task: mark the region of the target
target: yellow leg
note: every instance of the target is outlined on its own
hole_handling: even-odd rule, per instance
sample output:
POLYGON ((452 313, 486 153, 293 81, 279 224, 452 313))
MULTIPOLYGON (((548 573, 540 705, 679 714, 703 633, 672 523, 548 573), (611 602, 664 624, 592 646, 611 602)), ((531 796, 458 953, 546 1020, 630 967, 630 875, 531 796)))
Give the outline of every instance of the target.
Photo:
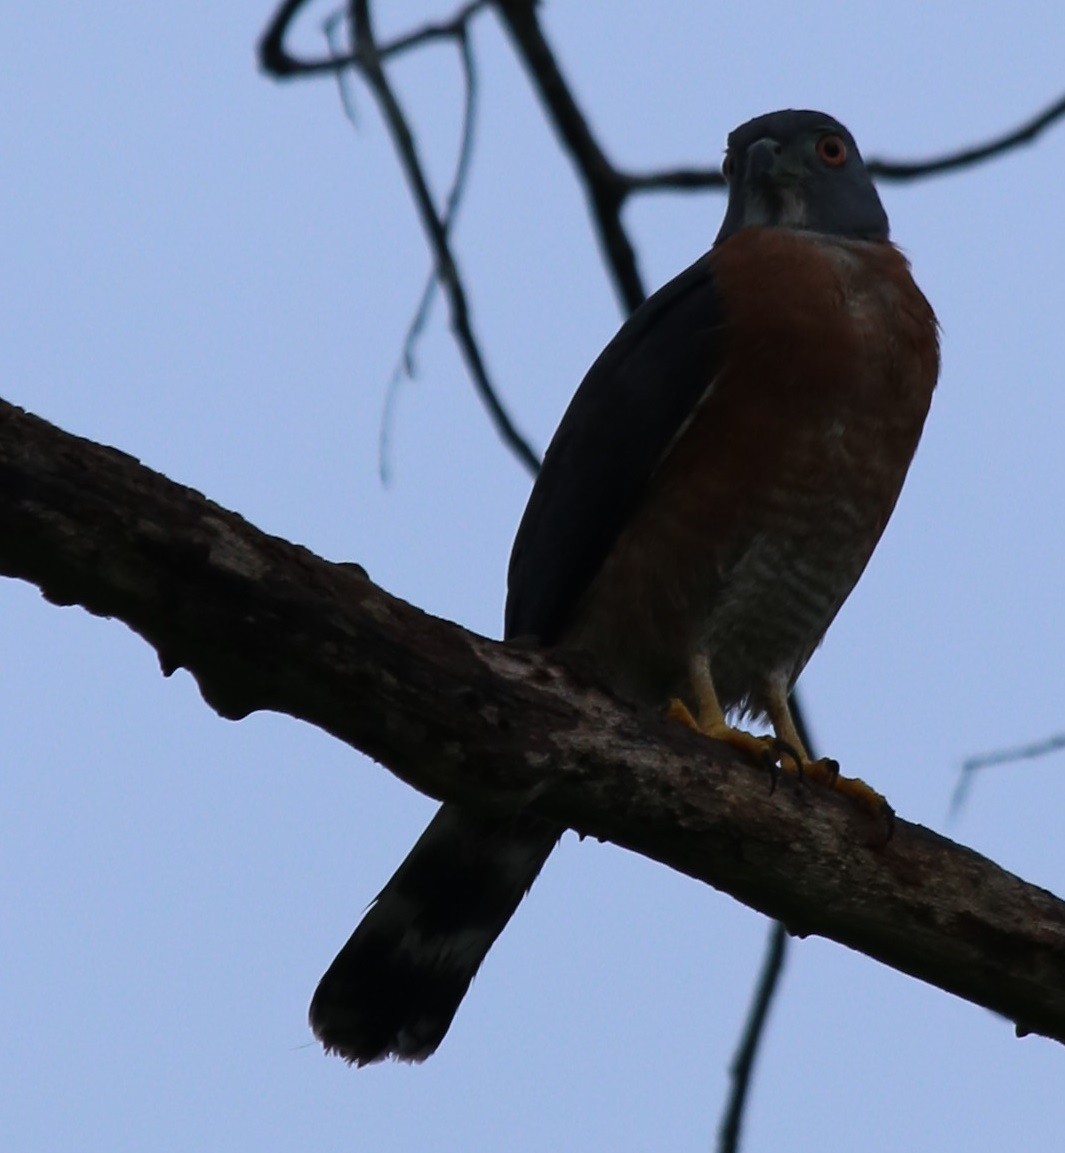
POLYGON ((727 723, 711 677, 708 659, 702 654, 692 658, 689 668, 690 683, 697 712, 695 718, 682 700, 674 699, 669 705, 668 716, 711 738, 723 741, 740 751, 775 766, 783 757, 792 753, 785 743, 770 737, 756 736, 727 723))
POLYGON ((851 797, 858 803, 878 816, 893 817, 893 811, 886 799, 860 779, 844 777, 840 774, 838 762, 827 757, 812 761, 798 733, 788 703, 786 686, 775 681, 770 686, 766 699, 766 707, 774 730, 778 737, 800 755, 799 770, 804 779, 835 789, 851 797))
POLYGON ((766 704, 771 723, 777 736, 797 751, 804 766, 811 763, 809 755, 795 725, 787 699, 786 691, 780 685, 773 685, 769 693, 766 704))

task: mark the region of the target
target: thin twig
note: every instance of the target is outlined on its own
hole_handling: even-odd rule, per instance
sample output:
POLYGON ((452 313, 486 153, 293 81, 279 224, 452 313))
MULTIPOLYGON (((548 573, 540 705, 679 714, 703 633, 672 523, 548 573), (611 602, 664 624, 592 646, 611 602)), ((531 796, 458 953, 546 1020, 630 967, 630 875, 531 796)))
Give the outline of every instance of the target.
MULTIPOLYGON (((400 356, 388 385, 380 429, 378 463, 382 483, 387 484, 389 479, 389 444, 396 396, 402 379, 413 379, 416 372, 416 353, 417 345, 427 325, 440 280, 435 266, 430 272, 405 337, 400 356)), ((465 24, 457 33, 463 69, 465 93, 460 147, 452 182, 446 197, 442 219, 445 232, 449 237, 465 191, 473 150, 476 109, 477 81, 474 57, 465 24)))
MULTIPOLYGON (((753 991, 747 1017, 730 1068, 731 1085, 720 1124, 718 1153, 734 1153, 738 1150, 742 1125, 759 1050, 764 1040, 771 1006, 779 990, 788 954, 789 939, 785 926, 779 921, 772 926, 766 946, 759 978, 753 991)), ((812 750, 813 742, 803 713, 794 692, 791 699, 792 711, 800 739, 807 750, 812 750)))
POLYGON ((1065 96, 1062 96, 1039 113, 1018 127, 987 142, 930 159, 910 162, 903 161, 869 160, 867 167, 873 176, 882 180, 907 181, 973 166, 1033 141, 1043 132, 1065 116, 1065 96))
POLYGON ((440 281, 434 268, 428 275, 403 341, 401 351, 386 387, 378 440, 378 472, 381 483, 388 487, 391 479, 390 458, 391 440, 396 402, 401 384, 404 380, 413 381, 417 374, 416 350, 418 342, 425 330, 440 281))
POLYGON ((722 190, 727 186, 720 169, 684 168, 676 168, 642 173, 622 173, 621 178, 628 193, 653 192, 659 191, 680 192, 712 190, 722 190))
MULTIPOLYGON (((349 67, 359 67, 359 62, 355 54, 332 54, 327 57, 315 60, 300 59, 289 52, 285 43, 289 30, 301 8, 308 6, 311 0, 284 0, 269 23, 258 44, 258 59, 263 70, 278 79, 302 76, 338 73, 349 67)), ((471 18, 488 4, 489 0, 472 0, 462 6, 449 20, 426 23, 413 31, 378 47, 377 55, 382 60, 434 41, 454 38, 465 31, 471 18)))
MULTIPOLYGON (((458 25, 449 35, 459 43, 464 82, 464 103, 460 144, 456 165, 441 217, 445 234, 450 235, 466 187, 472 157, 475 132, 477 87, 476 64, 465 23, 458 25)), ((435 265, 428 275, 404 339, 400 354, 387 386, 379 437, 378 466, 382 483, 387 484, 389 478, 388 451, 394 406, 399 385, 403 379, 413 379, 416 372, 416 355, 417 345, 427 325, 439 283, 435 265)), ((334 13, 324 22, 324 31, 329 49, 334 58, 340 59, 335 37, 337 30, 346 18, 346 13, 334 13)), ((336 73, 344 113, 353 126, 357 127, 355 106, 345 82, 347 73, 343 70, 336 73)))
POLYGON ((949 811, 951 818, 955 817, 964 805, 971 787, 975 772, 987 767, 1043 757, 1065 747, 1065 734, 1056 734, 1043 740, 989 753, 976 755, 967 759, 962 765, 958 781, 951 799, 949 811))
POLYGON ((612 275, 615 287, 626 312, 634 311, 646 296, 639 272, 634 248, 621 222, 621 212, 627 193, 624 183, 594 136, 569 87, 539 23, 535 0, 495 0, 494 5, 511 36, 563 145, 577 168, 589 199, 599 241, 612 275))
MULTIPOLYGON (((980 144, 949 152, 939 156, 917 161, 896 161, 874 158, 868 160, 865 165, 873 177, 883 182, 904 182, 968 168, 1002 155, 1034 140, 1065 117, 1065 96, 1062 96, 1016 128, 980 144)), ((618 178, 628 193, 647 192, 686 192, 725 188, 723 177, 717 169, 704 168, 678 168, 642 173, 617 173, 618 178)))
POLYGON ((539 468, 539 458, 523 435, 518 431, 502 404, 490 380, 478 342, 473 332, 468 302, 456 261, 450 245, 446 221, 436 210, 423 167, 419 159, 408 122, 383 70, 373 37, 368 0, 354 0, 351 6, 355 56, 357 65, 378 102, 391 135, 433 251, 437 275, 449 302, 452 328, 478 393, 486 407, 500 437, 528 470, 535 475, 539 468))
MULTIPOLYGON (((344 116, 356 131, 359 127, 357 110, 349 79, 347 67, 338 67, 335 72, 336 84, 344 116)), ((339 28, 346 20, 346 12, 333 12, 323 22, 322 27, 331 58, 339 62, 343 58, 349 58, 337 48, 335 37, 339 28)))
POLYGON ((738 1150, 742 1122, 757 1053, 764 1033, 770 1007, 778 986, 786 955, 787 931, 781 922, 774 922, 771 928, 759 978, 753 995, 751 1009, 730 1067, 732 1086, 719 1132, 718 1153, 734 1153, 738 1150))
MULTIPOLYGON (((595 172, 595 208, 609 227, 629 195, 641 192, 685 192, 724 188, 724 182, 717 168, 678 168, 642 173, 624 173, 607 160, 565 84, 558 84, 557 62, 547 46, 535 12, 536 0, 470 0, 448 20, 427 24, 377 48, 382 60, 435 40, 453 37, 479 11, 491 5, 498 9, 513 36, 569 153, 585 172, 595 172)), ((866 162, 871 174, 880 180, 903 182, 975 166, 1031 142, 1065 117, 1065 94, 1019 126, 985 142, 923 160, 900 161, 872 158, 866 162)), ((302 8, 311 0, 282 0, 258 43, 260 67, 277 78, 338 72, 341 68, 359 64, 355 53, 314 60, 300 59, 287 50, 285 42, 289 29, 302 8)), ((610 227, 602 228, 618 246, 618 254, 635 272, 635 257, 631 251, 625 256, 625 240, 610 227)), ((635 307, 635 294, 631 284, 624 295, 628 309, 635 307)))

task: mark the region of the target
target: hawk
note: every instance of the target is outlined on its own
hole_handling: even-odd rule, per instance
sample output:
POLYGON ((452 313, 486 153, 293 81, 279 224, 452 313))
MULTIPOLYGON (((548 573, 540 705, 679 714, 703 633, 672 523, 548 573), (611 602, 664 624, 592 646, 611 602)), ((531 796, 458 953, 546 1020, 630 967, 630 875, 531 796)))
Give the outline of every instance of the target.
MULTIPOLYGON (((810 763, 788 708, 790 690, 868 562, 895 505, 922 430, 939 370, 938 324, 902 253, 889 241, 888 219, 851 133, 821 112, 787 110, 758 117, 730 133, 723 169, 730 190, 724 221, 710 251, 648 299, 627 321, 585 375, 549 447, 516 536, 510 563, 504 635, 585 654, 619 695, 682 717, 706 733, 760 753, 810 763), (752 737, 726 724, 729 711, 769 719, 777 739, 752 737)), ((327 1049, 360 1066, 390 1056, 418 1062, 436 1050, 486 953, 533 883, 562 830, 523 813, 501 819, 445 803, 323 977, 310 1006, 311 1027, 327 1049)))

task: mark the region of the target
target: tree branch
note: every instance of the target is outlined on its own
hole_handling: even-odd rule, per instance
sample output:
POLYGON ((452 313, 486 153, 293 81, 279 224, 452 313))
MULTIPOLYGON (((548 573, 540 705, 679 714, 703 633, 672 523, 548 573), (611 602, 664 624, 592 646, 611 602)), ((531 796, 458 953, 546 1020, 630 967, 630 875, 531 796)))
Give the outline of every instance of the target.
POLYGON ((763 1037, 770 1008, 779 984, 786 957, 787 929, 778 921, 771 926, 761 971, 754 993, 750 1010, 736 1052, 730 1065, 731 1089, 719 1132, 718 1153, 735 1153, 739 1148, 740 1132, 758 1050, 763 1037))
MULTIPOLYGON (((466 188, 472 159, 478 88, 475 62, 466 25, 464 21, 457 23, 448 36, 458 44, 463 73, 465 94, 459 150, 451 183, 446 195, 440 221, 445 236, 450 236, 466 188)), ((441 282, 438 264, 434 263, 430 271, 406 333, 399 358, 388 383, 379 439, 378 459, 380 479, 387 485, 389 477, 388 444, 391 430, 393 405, 400 383, 404 378, 413 379, 416 373, 416 348, 427 326, 433 302, 441 282)), ((526 457, 531 451, 527 442, 515 433, 515 427, 490 383, 488 389, 490 415, 504 443, 527 468, 538 471, 538 460, 526 457), (502 414, 503 422, 498 421, 498 414, 502 414)), ((337 72, 337 82, 344 112, 353 127, 357 127, 354 101, 348 95, 344 73, 337 72)), ((340 24, 349 23, 343 15, 338 14, 324 26, 327 41, 334 56, 339 56, 333 43, 333 33, 340 24)), ((421 187, 428 188, 428 180, 415 153, 406 158, 405 167, 413 166, 421 187)), ((478 362, 483 364, 483 357, 471 328, 468 324, 463 338, 472 343, 478 362)), ((464 297, 463 281, 453 261, 452 266, 459 290, 464 297)), ((464 11, 467 19, 475 6, 468 6, 464 11)), ((417 201, 419 193, 416 186, 413 190, 417 201)))
POLYGON ((985 161, 996 158, 1023 145, 1030 143, 1065 116, 1065 96, 1061 96, 1051 104, 1016 128, 982 143, 923 160, 915 161, 891 161, 874 158, 866 164, 873 177, 884 181, 904 182, 973 167, 985 161))
MULTIPOLYGON (((873 157, 866 161, 866 167, 874 178, 882 182, 906 182, 970 168, 1033 142, 1042 134, 1065 117, 1065 96, 1061 96, 1015 128, 977 144, 921 160, 895 161, 873 157)), ((685 192, 724 189, 725 182, 718 168, 675 168, 642 173, 615 173, 627 194, 641 192, 685 192)))
POLYGON ((628 192, 623 180, 595 138, 568 85, 540 25, 536 0, 492 0, 541 99, 550 120, 579 173, 587 195, 601 246, 625 312, 632 312, 641 304, 646 295, 638 269, 635 251, 621 223, 621 211, 628 192))
POLYGON ((209 704, 227 718, 266 708, 301 718, 374 757, 404 781, 433 796, 483 808, 521 808, 583 833, 616 843, 716 887, 786 924, 792 933, 823 935, 1016 1021, 1021 1029, 1065 1041, 1065 903, 963 847, 900 819, 888 844, 871 844, 865 820, 845 799, 785 777, 771 794, 763 772, 739 761, 723 746, 619 702, 587 675, 545 652, 493 642, 428 615, 375 587, 358 566, 330 563, 297 546, 267 535, 192 490, 176 485, 121 452, 72 437, 0 401, 0 573, 36 583, 50 600, 121 619, 157 649, 164 672, 189 668, 209 704))
MULTIPOLYGON (((284 0, 259 41, 259 57, 262 68, 278 78, 328 72, 338 77, 345 114, 353 120, 352 106, 346 97, 341 74, 349 67, 362 75, 377 100, 414 200, 434 258, 433 269, 420 298, 401 351, 399 366, 390 383, 387 406, 402 371, 412 372, 414 346, 425 325, 437 285, 442 286, 449 305, 452 331, 474 385, 502 442, 533 476, 539 470, 539 456, 525 436, 518 430, 490 378, 480 345, 473 330, 467 295, 450 242, 450 231, 466 184, 472 152, 476 83, 474 61, 469 38, 469 23, 489 0, 474 0, 461 6, 449 20, 425 25, 383 46, 375 42, 368 0, 350 2, 346 13, 354 45, 348 55, 335 50, 331 34, 344 15, 336 12, 325 24, 330 54, 324 61, 300 61, 289 53, 284 43, 290 27, 306 0, 284 0), (456 170, 443 213, 437 211, 427 177, 415 146, 413 132, 384 71, 383 60, 440 39, 458 44, 465 85, 465 101, 462 136, 456 170)), ((383 480, 387 471, 385 448, 388 414, 387 407, 381 436, 380 467, 383 480)))
POLYGON ((977 772, 988 767, 1015 763, 1022 760, 1037 759, 1065 748, 1065 733, 1058 733, 1042 740, 969 757, 962 764, 958 779, 951 800, 949 809, 951 817, 956 816, 964 805, 977 772))
MULTIPOLYGON (((326 57, 313 60, 300 59, 289 52, 285 43, 290 29, 301 9, 309 5, 309 0, 285 0, 275 12, 259 41, 257 51, 260 68, 277 79, 287 79, 299 76, 330 74, 338 74, 349 67, 360 67, 360 62, 355 53, 344 55, 331 53, 326 57)), ((429 22, 394 40, 379 46, 378 53, 382 60, 440 40, 451 40, 466 35, 469 23, 476 14, 488 4, 489 0, 472 0, 460 7, 450 19, 438 22, 429 22)))
MULTIPOLYGON (((380 108, 416 203, 421 221, 433 251, 436 273, 449 303, 452 330, 478 393, 486 407, 500 437, 527 469, 534 476, 539 468, 539 457, 514 424, 502 404, 491 380, 472 326, 468 301, 448 235, 448 221, 436 209, 408 122, 386 77, 372 30, 368 0, 354 0, 351 7, 355 59, 380 108)), ((454 209, 453 203, 446 211, 449 218, 454 209)))

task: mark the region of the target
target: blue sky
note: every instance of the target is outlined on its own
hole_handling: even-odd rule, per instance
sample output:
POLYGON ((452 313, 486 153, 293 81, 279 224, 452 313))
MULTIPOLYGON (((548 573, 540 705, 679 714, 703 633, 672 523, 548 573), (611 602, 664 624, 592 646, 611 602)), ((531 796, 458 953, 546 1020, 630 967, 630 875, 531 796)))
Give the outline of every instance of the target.
MULTIPOLYGON (((0 1025, 0 1144, 11 1150, 92 1149, 706 1149, 717 1123, 731 1054, 768 929, 763 919, 718 893, 616 849, 567 838, 486 964, 441 1050, 427 1065, 350 1070, 312 1045, 304 1014, 316 980, 434 808, 349 748, 287 718, 263 714, 232 725, 208 711, 185 672, 164 681, 151 650, 120 625, 47 605, 29 585, 0 584, 0 1025)), ((118 446, 252 519, 333 559, 357 559, 388 590, 488 635, 499 635, 507 554, 530 480, 490 433, 438 309, 392 410, 387 488, 377 474, 384 394, 429 263, 408 195, 368 94, 357 89, 358 132, 343 117, 329 81, 277 85, 257 73, 252 48, 269 12, 266 4, 60 4, 0 10, 0 373, 5 397, 76 433, 118 446)), ((887 794, 902 816, 950 833, 1035 883, 1065 889, 1062 758, 988 772, 953 825, 946 806, 966 754, 1063 730, 1061 569, 1065 560, 1063 437, 1065 127, 1002 161, 962 175, 882 192, 895 232, 943 323, 944 375, 907 489, 873 563, 802 679, 817 744, 887 794)), ((781 4, 550 2, 543 17, 564 64, 610 155, 630 167, 716 162, 730 127, 776 106, 820 107, 847 122, 868 156, 914 157, 971 142, 1021 120, 1060 92, 1065 31, 1057 2, 997 6, 781 4)), ((1004 1022, 826 941, 796 941, 754 1090, 745 1149, 979 1150, 1056 1147, 1065 1121, 1061 1047, 1033 1037, 1019 1042, 1004 1022)), ((582 374, 620 320, 576 187, 504 38, 489 15, 475 25, 482 84, 477 155, 455 242, 491 368, 522 429, 542 448, 582 374)), ((710 244, 723 204, 710 196, 645 198, 627 212, 648 284, 663 283, 710 244)), ((461 92, 455 60, 439 49, 395 69, 440 187, 456 148, 461 92)), ((395 1, 380 20, 382 34, 448 11, 447 5, 395 1)), ((298 41, 318 46, 313 19, 298 41)))

